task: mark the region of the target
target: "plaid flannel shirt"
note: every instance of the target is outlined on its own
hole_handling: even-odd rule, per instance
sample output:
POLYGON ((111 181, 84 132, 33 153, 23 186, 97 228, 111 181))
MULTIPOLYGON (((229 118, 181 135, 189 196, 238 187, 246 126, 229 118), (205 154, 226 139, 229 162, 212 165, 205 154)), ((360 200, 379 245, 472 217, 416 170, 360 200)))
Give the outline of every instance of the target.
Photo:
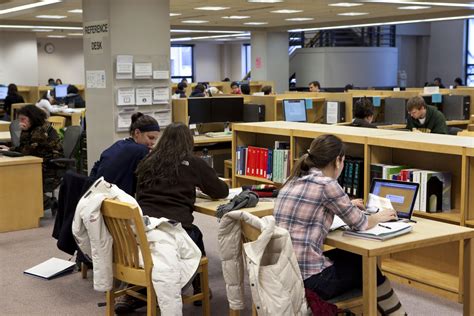
POLYGON ((333 221, 334 215, 338 215, 350 228, 357 230, 363 230, 367 228, 367 216, 350 202, 348 197, 335 179, 324 176, 320 170, 313 168, 305 176, 291 180, 281 189, 275 203, 274 215, 278 226, 287 229, 290 234, 295 252, 303 278, 306 279, 332 265, 331 261, 323 255, 323 243, 329 231, 333 221))

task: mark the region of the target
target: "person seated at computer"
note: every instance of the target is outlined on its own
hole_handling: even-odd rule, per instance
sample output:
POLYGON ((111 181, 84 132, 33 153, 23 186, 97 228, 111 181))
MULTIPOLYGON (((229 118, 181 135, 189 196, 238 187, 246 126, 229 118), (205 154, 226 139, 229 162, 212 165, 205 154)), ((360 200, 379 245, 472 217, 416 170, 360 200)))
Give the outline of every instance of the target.
POLYGON ((463 82, 461 78, 459 77, 458 77, 454 79, 454 83, 453 88, 457 88, 463 86, 463 82))
POLYGON ((51 86, 55 86, 56 84, 55 80, 53 79, 55 78, 49 78, 48 80, 48 84, 46 85, 51 86))
POLYGON ((85 102, 79 93, 79 89, 74 85, 68 85, 67 90, 67 94, 65 98, 64 103, 70 107, 77 108, 84 108, 85 106, 85 102))
POLYGON ((436 107, 426 104, 424 100, 421 96, 417 96, 408 100, 407 105, 407 110, 409 115, 407 119, 407 124, 406 128, 411 131, 414 131, 428 133, 447 134, 448 132, 446 120, 443 114, 436 107))
POLYGON ((3 107, 5 112, 4 116, 4 120, 10 120, 11 109, 11 105, 17 103, 23 103, 25 102, 22 96, 18 93, 18 89, 16 85, 12 83, 8 85, 8 88, 7 95, 4 101, 4 105, 3 107))
POLYGON ((272 86, 266 85, 268 86, 264 86, 261 88, 261 92, 263 92, 265 96, 266 95, 271 95, 272 93, 272 86))
POLYGON ((177 84, 177 88, 174 93, 172 97, 173 99, 186 98, 186 93, 185 91, 187 87, 187 85, 185 82, 181 82, 177 84))
POLYGON ((436 77, 435 79, 434 77, 434 86, 438 86, 441 90, 441 88, 445 88, 444 84, 442 83, 442 79, 440 77, 436 77))
POLYGON ((241 84, 240 89, 242 94, 245 95, 250 95, 250 85, 248 84, 241 84))
MULTIPOLYGON (((50 160, 63 157, 63 150, 60 138, 51 123, 46 120, 46 113, 36 106, 31 104, 23 107, 17 111, 19 123, 21 129, 20 142, 19 146, 9 148, 9 147, 0 144, 0 150, 9 150, 19 152, 25 155, 37 156, 43 159, 42 167, 43 173, 43 187, 46 179, 50 179, 55 177, 55 170, 50 167, 50 160)), ((44 196, 44 203, 45 209, 48 205, 49 197, 44 196)))
POLYGON ((52 95, 51 90, 47 90, 49 91, 44 92, 41 98, 36 104, 36 106, 46 112, 48 118, 49 117, 51 113, 61 112, 59 111, 63 110, 63 108, 58 106, 54 106, 52 105, 56 103, 54 98, 52 95))
POLYGON ((320 83, 317 81, 313 81, 309 83, 309 91, 312 92, 320 92, 321 88, 320 83))
POLYGON ((205 88, 203 84, 200 83, 196 85, 190 96, 191 97, 205 97, 205 88))
POLYGON ((377 127, 372 123, 374 115, 372 102, 368 98, 364 97, 356 101, 354 105, 354 118, 351 124, 353 126, 360 127, 373 128, 377 127))
MULTIPOLYGON (((345 145, 339 138, 333 135, 321 135, 312 141, 310 148, 298 161, 293 168, 290 176, 280 191, 276 200, 273 214, 277 225, 285 229, 289 232, 302 276, 304 281, 304 286, 314 291, 324 300, 328 300, 354 289, 360 289, 362 285, 362 259, 360 255, 355 254, 338 249, 323 252, 323 244, 336 214, 353 230, 365 230, 373 227, 380 223, 396 219, 396 210, 383 209, 376 213, 369 216, 363 212, 364 206, 362 199, 351 200, 338 183, 338 179, 344 167, 345 151, 345 145)), ((405 315, 402 307, 387 278, 377 269, 377 307, 382 315, 405 315)))
POLYGON ((99 160, 95 163, 91 171, 90 177, 93 181, 103 176, 107 182, 115 184, 121 189, 133 197, 136 191, 136 180, 135 171, 139 163, 150 151, 154 146, 159 137, 160 127, 157 121, 153 117, 137 112, 132 115, 129 131, 130 136, 122 140, 116 142, 102 153, 99 160))
POLYGON ((55 82, 56 85, 62 85, 63 84, 61 79, 59 78, 57 78, 55 82))
POLYGON ((231 94, 240 94, 238 95, 242 94, 241 89, 240 91, 239 84, 236 82, 232 82, 230 86, 232 91, 231 90, 231 94))
POLYGON ((209 87, 209 88, 205 90, 206 97, 207 96, 209 97, 216 96, 224 93, 221 91, 216 87, 209 87))

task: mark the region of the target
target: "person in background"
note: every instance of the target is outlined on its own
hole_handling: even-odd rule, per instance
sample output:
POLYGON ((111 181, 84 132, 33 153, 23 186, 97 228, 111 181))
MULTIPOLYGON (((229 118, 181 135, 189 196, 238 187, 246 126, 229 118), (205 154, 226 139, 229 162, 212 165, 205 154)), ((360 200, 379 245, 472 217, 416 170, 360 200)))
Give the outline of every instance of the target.
POLYGON ((230 82, 230 78, 227 77, 223 79, 223 82, 230 82))
MULTIPOLYGON (((304 287, 314 291, 325 301, 362 286, 362 256, 338 249, 323 251, 323 244, 336 214, 352 229, 357 230, 370 229, 379 223, 388 221, 396 218, 396 210, 383 209, 369 216, 363 212, 364 204, 362 199, 351 200, 341 187, 337 181, 344 167, 345 151, 344 143, 337 137, 333 135, 321 135, 312 141, 310 148, 296 163, 289 178, 281 189, 275 202, 274 214, 277 225, 285 229, 289 232, 304 282, 304 287)), ((405 315, 403 308, 391 286, 389 281, 377 267, 377 308, 382 315, 405 315)))
POLYGON ((59 78, 57 78, 55 82, 56 85, 62 85, 63 84, 61 79, 59 78))
MULTIPOLYGON (((10 148, 0 144, 0 150, 9 150, 19 152, 25 155, 35 156, 43 159, 42 167, 43 177, 43 192, 45 192, 45 179, 55 178, 56 174, 54 170, 50 166, 50 160, 63 157, 63 150, 61 141, 56 131, 46 119, 46 113, 42 110, 34 105, 29 104, 23 107, 17 111, 19 123, 21 130, 20 142, 19 146, 10 148)), ((45 195, 43 195, 43 203, 44 209, 51 207, 51 198, 45 195)), ((59 185, 60 179, 57 179, 59 185)))
POLYGON ((95 164, 91 171, 90 177, 94 181, 102 176, 108 182, 116 185, 131 196, 135 196, 136 188, 136 180, 135 171, 139 163, 150 151, 154 146, 158 139, 160 130, 159 124, 153 117, 137 112, 132 115, 132 122, 129 128, 129 137, 118 141, 104 151, 102 153, 99 160, 95 164))
POLYGON ((241 89, 241 93, 244 95, 250 95, 250 85, 248 84, 241 84, 240 89, 241 89))
POLYGON ((240 91, 239 84, 236 82, 232 82, 230 86, 232 91, 231 90, 231 94, 242 94, 241 89, 240 91))
POLYGON ((190 96, 191 97, 205 97, 205 88, 203 84, 200 83, 196 85, 190 96))
POLYGON ((187 87, 187 84, 183 82, 181 82, 177 84, 177 88, 175 91, 175 92, 172 97, 173 99, 186 98, 186 95, 185 91, 187 87))
POLYGON ((345 84, 344 91, 344 92, 348 92, 349 90, 353 90, 354 88, 353 84, 347 84, 346 86, 345 84))
POLYGON ((69 85, 67 88, 67 94, 65 98, 65 104, 74 108, 84 108, 85 106, 85 102, 79 93, 79 89, 74 85, 69 85))
POLYGON ((264 94, 264 95, 268 95, 272 94, 272 87, 268 85, 267 86, 263 86, 261 89, 261 92, 265 93, 264 94))
POLYGON ((434 77, 434 86, 438 86, 440 89, 445 88, 444 84, 442 83, 442 79, 440 77, 436 77, 435 79, 434 77))
POLYGON ((363 97, 356 101, 354 107, 354 115, 355 117, 351 124, 353 126, 360 127, 373 128, 377 127, 372 123, 374 115, 373 111, 373 107, 372 103, 369 98, 363 97))
POLYGON ((309 91, 312 92, 320 92, 321 88, 320 83, 317 81, 313 81, 309 83, 309 91))
POLYGON ((435 107, 430 105, 426 105, 424 99, 420 96, 415 96, 417 97, 410 98, 407 103, 407 110, 409 114, 407 120, 407 124, 406 128, 411 131, 414 131, 428 133, 447 134, 448 132, 446 120, 443 114, 435 107))
POLYGON ((12 83, 8 85, 8 88, 7 95, 4 101, 4 105, 3 107, 5 112, 4 116, 4 120, 10 120, 11 109, 11 105, 17 103, 23 103, 25 102, 22 96, 20 95, 19 95, 17 86, 12 83))
POLYGON ((210 97, 215 96, 221 94, 223 94, 222 91, 221 91, 216 87, 209 87, 205 92, 206 96, 210 97))
POLYGON ((188 82, 189 81, 185 78, 182 78, 181 83, 187 84, 186 85, 187 87, 188 82))
POLYGON ((52 112, 53 113, 59 112, 63 109, 60 107, 53 106, 54 103, 55 105, 55 100, 53 96, 52 95, 51 90, 47 90, 49 91, 44 92, 41 98, 36 104, 36 106, 46 112, 48 118, 52 112))
POLYGON ((458 77, 454 79, 454 86, 452 87, 457 88, 459 88, 457 87, 463 86, 463 82, 461 78, 459 77, 458 77))
POLYGON ((48 84, 46 85, 51 86, 55 86, 56 84, 55 80, 53 78, 49 78, 48 80, 48 84))

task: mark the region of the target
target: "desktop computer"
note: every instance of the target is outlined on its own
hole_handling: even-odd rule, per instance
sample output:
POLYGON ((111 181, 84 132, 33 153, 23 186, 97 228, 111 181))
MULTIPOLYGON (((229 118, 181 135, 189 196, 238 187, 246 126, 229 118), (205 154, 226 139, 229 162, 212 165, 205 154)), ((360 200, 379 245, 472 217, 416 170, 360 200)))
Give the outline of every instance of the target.
POLYGON ((258 122, 265 121, 265 107, 264 105, 254 104, 244 104, 243 109, 243 121, 246 122, 258 122))
POLYGON ((456 95, 448 95, 444 96, 442 105, 443 113, 445 116, 446 120, 465 120, 469 119, 470 111, 470 96, 456 95))
POLYGON ((8 91, 8 87, 2 87, 4 86, 0 87, 0 100, 2 100, 2 101, 7 97, 8 91))
POLYGON ((408 111, 407 113, 406 104, 407 100, 403 98, 385 98, 384 117, 384 123, 389 124, 405 124, 406 122, 408 111))
POLYGON ((210 97, 211 103, 211 122, 242 122, 243 118, 244 104, 243 97, 210 97))
POLYGON ((212 122, 211 113, 211 98, 188 98, 188 110, 189 124, 206 123, 212 122))

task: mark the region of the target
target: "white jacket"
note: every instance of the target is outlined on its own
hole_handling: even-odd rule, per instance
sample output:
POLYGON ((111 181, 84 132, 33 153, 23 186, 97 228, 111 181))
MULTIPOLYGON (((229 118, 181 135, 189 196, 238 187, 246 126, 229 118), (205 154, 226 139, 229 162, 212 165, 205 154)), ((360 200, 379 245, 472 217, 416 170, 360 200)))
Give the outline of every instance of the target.
POLYGON ((273 216, 267 216, 263 218, 259 218, 245 211, 233 211, 225 214, 221 221, 218 234, 218 240, 221 254, 223 271, 229 305, 234 310, 244 310, 243 291, 243 271, 241 229, 241 219, 262 232, 256 241, 245 243, 244 249, 246 264, 249 275, 249 282, 251 286, 252 298, 257 310, 258 315, 311 315, 305 297, 305 292, 301 273, 293 249, 289 233, 284 229, 275 226, 275 220, 273 216))
MULTIPOLYGON (((197 270, 202 253, 179 223, 173 223, 165 218, 159 218, 148 217, 144 220, 147 224, 145 228, 151 252, 153 262, 152 277, 153 285, 155 290, 162 315, 182 315, 182 305, 181 290, 191 279, 197 270)), ((113 240, 105 225, 100 209, 103 199, 113 199, 140 207, 135 199, 114 185, 107 183, 101 176, 84 195, 78 203, 72 227, 73 234, 80 249, 92 258, 93 266, 94 289, 98 291, 106 291, 111 289, 113 284, 112 253, 113 240)))

